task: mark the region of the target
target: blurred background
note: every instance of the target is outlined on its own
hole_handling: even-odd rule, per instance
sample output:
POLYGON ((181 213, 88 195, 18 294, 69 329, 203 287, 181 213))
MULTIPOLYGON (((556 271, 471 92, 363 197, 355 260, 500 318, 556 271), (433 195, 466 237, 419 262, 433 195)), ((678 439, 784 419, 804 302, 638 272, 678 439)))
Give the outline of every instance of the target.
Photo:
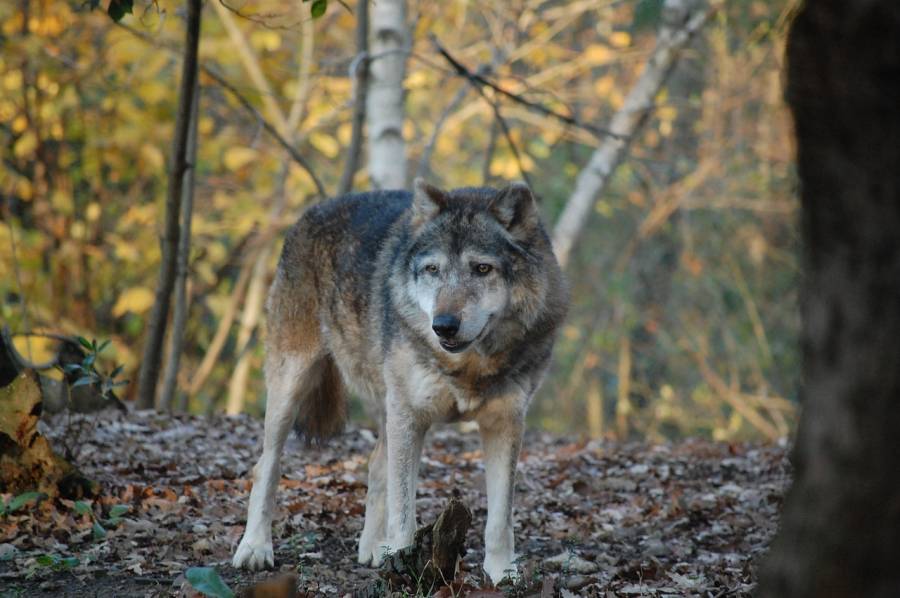
MULTIPOLYGON (((656 441, 693 435, 727 441, 781 439, 795 424, 798 380, 798 213, 790 121, 782 97, 783 41, 796 0, 750 0, 723 3, 678 54, 611 177, 585 217, 566 266, 574 302, 557 347, 551 372, 530 413, 532 425, 556 433, 656 441)), ((115 22, 106 3, 75 0, 9 0, 0 6, 0 317, 21 353, 38 363, 53 353, 56 340, 25 333, 54 333, 112 340, 99 359, 109 369, 121 363, 131 384, 117 391, 123 399, 133 398, 160 262, 160 244, 184 38, 183 3, 169 0, 126 2, 133 11, 115 22)), ((174 409, 198 413, 243 411, 258 415, 265 409, 262 370, 263 301, 280 249, 282 233, 316 197, 316 184, 264 127, 269 122, 307 162, 330 195, 338 188, 352 136, 353 101, 358 73, 357 4, 330 0, 316 19, 305 1, 208 0, 203 7, 194 205, 188 284, 189 309, 174 409)), ((406 183, 418 174, 441 186, 496 185, 525 178, 540 197, 545 219, 552 227, 568 203, 579 174, 607 138, 602 134, 643 72, 664 28, 662 0, 468 1, 406 2, 409 49, 404 73, 406 183), (452 57, 520 100, 461 78, 428 36, 434 35, 452 57), (570 117, 570 123, 524 102, 570 117)), ((370 188, 364 146, 362 164, 353 179, 354 190, 370 188)))

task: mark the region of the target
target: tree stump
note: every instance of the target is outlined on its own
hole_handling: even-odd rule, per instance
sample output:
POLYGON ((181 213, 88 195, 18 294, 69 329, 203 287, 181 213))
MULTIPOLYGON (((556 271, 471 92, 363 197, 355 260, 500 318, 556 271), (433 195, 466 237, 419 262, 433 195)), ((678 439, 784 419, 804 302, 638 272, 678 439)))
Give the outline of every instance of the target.
POLYGON ((0 492, 19 493, 30 490, 38 490, 50 496, 60 496, 71 499, 96 496, 99 492, 99 485, 82 474, 76 468, 54 452, 46 438, 36 429, 43 409, 43 403, 38 375, 32 370, 23 370, 8 384, 0 389, 0 492))
POLYGON ((418 529, 412 545, 386 557, 380 575, 388 584, 390 588, 396 590, 407 588, 414 592, 429 595, 436 589, 451 583, 456 576, 458 562, 465 553, 465 538, 472 521, 472 513, 460 499, 453 497, 435 522, 418 529))

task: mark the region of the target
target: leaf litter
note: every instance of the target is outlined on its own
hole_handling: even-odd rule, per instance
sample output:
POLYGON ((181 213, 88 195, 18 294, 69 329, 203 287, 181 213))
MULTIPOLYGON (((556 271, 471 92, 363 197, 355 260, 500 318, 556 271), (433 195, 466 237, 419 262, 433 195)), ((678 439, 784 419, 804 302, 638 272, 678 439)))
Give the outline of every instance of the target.
MULTIPOLYGON (((362 595, 379 587, 379 572, 356 563, 356 542, 363 523, 367 457, 375 444, 371 431, 353 427, 323 446, 308 448, 293 436, 284 451, 273 533, 277 570, 252 573, 233 569, 229 562, 244 528, 251 472, 262 436, 262 422, 248 416, 208 417, 137 412, 97 414, 81 442, 77 465, 104 488, 101 498, 93 501, 23 500, 0 516, 0 587, 6 596, 200 596, 185 575, 191 568, 210 567, 239 595, 253 585, 291 572, 296 578, 299 595, 362 595)), ((458 495, 475 514, 465 557, 455 584, 437 592, 447 596, 749 596, 754 588, 756 565, 776 530, 777 516, 791 475, 784 447, 691 440, 663 445, 574 440, 532 431, 526 437, 517 480, 515 533, 523 578, 518 585, 493 590, 481 571, 486 504, 483 467, 477 435, 446 426, 431 433, 424 452, 416 498, 419 522, 432 522, 453 495, 458 495)), ((61 420, 52 420, 45 431, 53 444, 66 432, 61 420)), ((0 495, 0 505, 13 504, 14 495, 0 495)))

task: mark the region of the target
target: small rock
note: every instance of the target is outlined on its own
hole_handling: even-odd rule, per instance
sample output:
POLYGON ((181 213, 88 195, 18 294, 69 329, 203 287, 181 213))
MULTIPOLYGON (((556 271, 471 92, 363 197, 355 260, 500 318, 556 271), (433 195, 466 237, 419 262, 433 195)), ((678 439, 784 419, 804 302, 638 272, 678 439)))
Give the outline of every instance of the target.
POLYGON ((584 574, 596 572, 599 568, 597 564, 586 560, 571 551, 565 551, 565 552, 545 560, 545 565, 550 569, 554 569, 574 573, 584 574))

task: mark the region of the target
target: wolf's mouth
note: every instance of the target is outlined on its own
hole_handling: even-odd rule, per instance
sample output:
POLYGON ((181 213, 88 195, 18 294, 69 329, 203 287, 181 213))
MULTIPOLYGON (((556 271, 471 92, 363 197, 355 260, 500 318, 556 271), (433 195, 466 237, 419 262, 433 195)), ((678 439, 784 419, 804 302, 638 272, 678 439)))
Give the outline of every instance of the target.
POLYGON ((465 350, 471 345, 471 341, 466 342, 462 342, 455 340, 440 339, 439 342, 440 346, 446 351, 452 353, 459 353, 465 350))

